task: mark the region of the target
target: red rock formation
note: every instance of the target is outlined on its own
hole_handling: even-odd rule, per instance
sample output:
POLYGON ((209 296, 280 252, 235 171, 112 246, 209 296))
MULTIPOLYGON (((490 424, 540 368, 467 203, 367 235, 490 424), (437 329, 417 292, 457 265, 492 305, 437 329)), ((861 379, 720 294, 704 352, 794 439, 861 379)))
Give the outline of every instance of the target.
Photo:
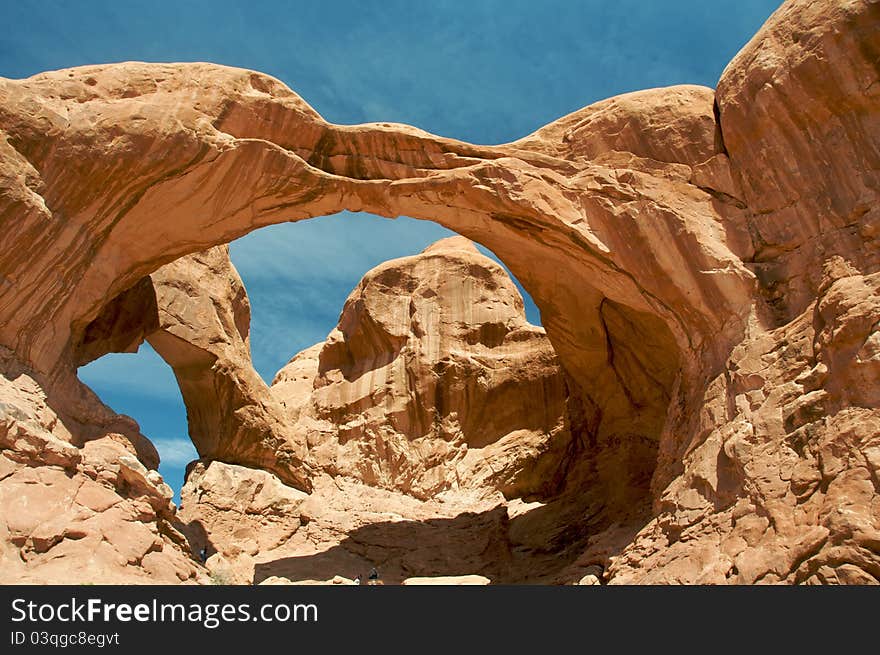
MULTIPOLYGON (((532 293, 589 437, 583 460, 592 473, 582 493, 608 499, 606 523, 640 500, 652 503, 652 519, 594 535, 569 572, 573 581, 591 564, 601 563, 610 582, 876 582, 880 577, 878 545, 876 306, 878 174, 880 6, 872 0, 788 0, 725 70, 716 91, 688 86, 633 93, 592 105, 509 145, 476 147, 392 123, 341 127, 327 123, 282 83, 253 72, 207 65, 126 64, 65 70, 0 84, 0 314, 0 342, 8 351, 5 375, 25 369, 44 397, 33 407, 58 407, 51 434, 78 447, 110 420, 74 381, 75 365, 110 348, 128 348, 150 329, 107 317, 109 304, 137 303, 144 277, 183 255, 220 244, 266 224, 348 210, 431 218, 493 250, 532 293)), ((131 427, 123 440, 149 464, 151 454, 131 427)), ((29 436, 3 442, 9 453, 32 448, 29 436)), ((542 526, 540 515, 527 511, 528 525, 542 526)))
POLYGON ((270 470, 298 488, 309 490, 307 470, 303 463, 305 444, 303 439, 297 440, 289 427, 285 412, 253 367, 249 347, 250 311, 249 300, 237 272, 230 262, 227 246, 220 246, 179 259, 161 268, 106 305, 99 316, 87 326, 85 336, 75 355, 79 364, 87 363, 109 352, 135 351, 146 339, 174 370, 187 408, 190 435, 201 457, 222 460, 270 470))
MULTIPOLYGON (((243 583, 292 578, 297 582, 329 581, 341 571, 353 577, 380 562, 385 581, 400 582, 414 575, 453 576, 482 573, 497 581, 551 579, 567 559, 563 557, 553 566, 535 558, 535 546, 559 555, 551 530, 590 523, 582 517, 570 522, 579 508, 595 516, 604 500, 587 494, 588 501, 572 502, 573 494, 559 501, 585 446, 570 408, 564 373, 542 329, 526 323, 522 298, 505 271, 462 237, 440 240, 418 255, 389 261, 368 272, 348 298, 337 325, 324 342, 297 355, 277 375, 271 390, 289 412, 289 432, 306 439, 313 491, 310 496, 289 488, 270 473, 214 461, 201 461, 191 470, 182 493, 181 519, 196 551, 206 546, 212 554, 206 563, 215 578, 243 583), (519 519, 512 535, 510 513, 523 503, 510 500, 524 496, 564 505, 568 513, 554 510, 538 535, 519 519)), ((198 297, 200 287, 222 315, 227 307, 206 273, 189 264, 159 269, 164 279, 176 273, 198 297)), ((250 371, 250 361, 240 360, 240 367, 250 371)))
POLYGON ((559 477, 574 446, 566 404, 567 389, 557 358, 542 329, 526 323, 522 298, 502 267, 479 253, 467 239, 456 237, 436 243, 417 256, 389 261, 368 272, 346 301, 339 322, 315 355, 315 347, 302 352, 278 373, 272 387, 296 421, 294 432, 307 435, 310 462, 333 475, 343 475, 422 498, 453 488, 501 490, 508 498, 553 492, 562 482, 559 477))
POLYGON ((246 292, 224 246, 191 255, 163 267, 150 276, 158 308, 158 327, 146 336, 151 345, 174 370, 187 408, 190 435, 201 457, 238 463, 275 472, 288 483, 309 491, 308 470, 303 461, 306 454, 304 439, 296 437, 280 403, 276 401, 252 365, 249 342, 250 308, 246 292))
POLYGON ((154 448, 138 433, 136 424, 129 418, 115 415, 84 388, 75 410, 91 412, 84 426, 82 417, 55 411, 33 372, 18 367, 5 351, 0 356, 4 374, 0 379, 0 574, 0 583, 58 584, 85 583, 113 584, 128 583, 164 584, 208 581, 204 572, 191 558, 171 501, 173 493, 155 470, 149 470, 142 460, 154 469, 158 462, 154 448), (139 454, 133 442, 143 442, 139 454))

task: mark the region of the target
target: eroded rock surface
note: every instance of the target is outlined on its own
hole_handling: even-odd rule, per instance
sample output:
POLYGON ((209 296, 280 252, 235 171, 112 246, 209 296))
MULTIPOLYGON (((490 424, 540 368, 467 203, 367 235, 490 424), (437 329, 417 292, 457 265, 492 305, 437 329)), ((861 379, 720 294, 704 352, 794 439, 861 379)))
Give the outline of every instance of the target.
POLYGON ((568 391, 560 364, 543 329, 526 323, 522 298, 504 270, 460 236, 435 243, 418 256, 389 261, 368 272, 346 301, 338 323, 325 342, 294 357, 276 376, 272 389, 296 421, 294 432, 307 435, 310 461, 331 475, 342 475, 423 498, 454 488, 498 490, 508 497, 553 493, 564 482, 559 477, 577 451, 567 407, 568 391))
POLYGON ((275 472, 288 483, 305 490, 309 490, 308 469, 304 464, 305 442, 293 435, 282 406, 273 396, 252 365, 249 340, 250 304, 242 282, 230 260, 227 246, 218 246, 180 259, 164 266, 106 305, 98 317, 90 323, 76 354, 77 363, 83 364, 109 352, 135 351, 145 339, 173 369, 186 405, 190 436, 200 456, 253 466, 275 472))
POLYGON ((280 403, 276 401, 252 364, 249 345, 250 305, 241 280, 230 261, 227 248, 223 246, 199 252, 166 265, 150 276, 157 300, 158 327, 146 336, 151 345, 174 370, 187 408, 190 435, 200 456, 252 466, 275 472, 289 484, 306 491, 310 488, 308 469, 303 462, 306 452, 304 439, 296 437, 280 403))
POLYGON ((78 410, 90 409, 88 430, 79 430, 76 417, 55 412, 32 371, 18 368, 4 350, 0 354, 4 374, 0 380, 0 583, 65 584, 120 584, 125 583, 166 584, 208 581, 204 571, 192 558, 172 502, 173 493, 154 468, 159 463, 154 449, 139 433, 133 420, 113 414, 83 387, 78 410), (140 458, 134 443, 142 443, 140 458))
POLYGON ((522 298, 506 272, 463 237, 437 242, 420 254, 387 262, 368 272, 347 299, 338 323, 325 342, 296 355, 277 375, 271 390, 288 412, 291 433, 306 436, 313 488, 310 496, 285 485, 271 473, 225 462, 201 460, 189 471, 179 514, 196 552, 207 549, 207 567, 216 580, 242 583, 278 578, 318 585, 337 576, 361 577, 378 564, 387 583, 423 576, 437 577, 436 585, 477 571, 497 581, 550 581, 572 557, 564 552, 577 538, 560 539, 554 531, 586 530, 604 502, 597 495, 572 492, 572 471, 586 460, 577 422, 571 420, 565 375, 543 330, 526 322, 522 298), (531 509, 548 514, 540 522, 524 515, 531 509))
POLYGON ((880 274, 862 275, 838 256, 827 260, 817 299, 797 319, 743 343, 734 350, 723 373, 710 384, 700 416, 701 440, 683 458, 685 473, 666 489, 659 501, 660 514, 641 531, 632 545, 610 567, 611 581, 618 583, 850 583, 876 584, 880 576, 880 533, 878 521, 878 449, 880 445, 880 416, 877 393, 880 369, 880 274))
MULTIPOLYGON (((113 456, 94 468, 92 481, 128 494, 150 477, 156 454, 133 424, 114 416, 75 380, 75 367, 107 351, 132 349, 145 335, 180 335, 198 324, 185 347, 165 349, 171 362, 200 343, 211 321, 219 320, 218 347, 184 379, 198 397, 209 378, 236 409, 235 416, 203 414, 191 423, 202 454, 242 460, 218 466, 259 465, 314 498, 333 498, 289 538, 342 565, 353 550, 334 550, 333 530, 365 545, 357 565, 393 548, 387 529, 425 530, 409 543, 482 540, 490 561, 465 559, 466 570, 448 571, 425 551, 411 560, 394 550, 400 576, 481 574, 494 581, 514 570, 522 548, 531 549, 532 568, 573 583, 601 565, 601 582, 877 582, 880 577, 877 308, 880 105, 880 4, 871 0, 788 0, 726 68, 716 90, 688 85, 629 94, 591 105, 509 145, 474 146, 396 124, 332 126, 279 81, 257 73, 206 64, 128 64, 84 67, 0 82, 0 343, 4 348, 5 394, 13 400, 2 443, 6 486, 54 489, 56 526, 25 525, 4 513, 4 552, 24 578, 37 573, 25 553, 44 563, 78 541, 79 507, 57 471, 83 477, 87 450, 108 441, 137 456, 144 470, 113 456), (333 213, 343 209, 432 219, 492 249, 531 292, 565 377, 568 411, 587 445, 554 500, 455 499, 374 533, 368 528, 401 503, 438 503, 448 480, 428 464, 377 459, 359 471, 351 458, 380 420, 353 421, 350 400, 365 397, 349 374, 365 364, 346 360, 346 347, 413 342, 385 325, 375 341, 340 330, 333 343, 301 355, 271 391, 234 371, 246 369, 246 335, 222 308, 164 320, 148 276, 179 258, 229 241, 263 225, 333 213), (571 547, 545 569, 534 558, 547 539, 571 547), (262 400, 307 391, 312 370, 315 401, 294 407, 262 400), (303 441, 283 429, 290 418, 316 421, 303 441), (328 416, 355 437, 343 445, 328 416), (150 320, 131 320, 131 308, 149 307, 150 320), (318 470, 308 468, 309 446, 315 445, 318 470), (347 506, 352 494, 376 508, 347 506), (253 427, 278 425, 264 436, 253 427)), ((157 515, 139 522, 175 557, 183 556, 157 515)), ((418 435, 429 424, 392 392, 388 398, 418 435)), ((157 543, 116 569, 138 577, 157 543)), ((284 561, 301 580, 320 558, 284 561)), ((206 285, 206 297, 221 297, 235 288, 226 274, 227 287, 206 285)), ((401 316, 389 300, 383 312, 401 316)))

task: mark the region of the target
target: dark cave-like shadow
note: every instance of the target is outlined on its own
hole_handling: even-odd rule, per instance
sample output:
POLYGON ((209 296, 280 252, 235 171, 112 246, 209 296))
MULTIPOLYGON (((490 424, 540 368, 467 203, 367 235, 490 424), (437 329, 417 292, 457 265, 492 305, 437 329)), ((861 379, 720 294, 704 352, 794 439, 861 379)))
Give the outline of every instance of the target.
POLYGON ((188 523, 177 521, 172 525, 176 530, 183 534, 188 543, 191 557, 196 560, 202 563, 209 557, 218 551, 211 541, 207 531, 200 521, 192 521, 188 523))

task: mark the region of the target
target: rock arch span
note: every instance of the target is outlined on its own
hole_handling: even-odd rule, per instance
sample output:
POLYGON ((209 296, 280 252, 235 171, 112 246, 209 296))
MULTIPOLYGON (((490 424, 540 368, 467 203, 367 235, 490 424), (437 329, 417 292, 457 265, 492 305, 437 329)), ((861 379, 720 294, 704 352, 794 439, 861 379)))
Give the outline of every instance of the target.
POLYGON ((10 107, 21 109, 6 118, 7 156, 22 174, 5 215, 16 217, 19 243, 4 243, 9 275, 2 304, 5 315, 30 318, 3 325, 2 340, 35 368, 53 377, 67 375, 90 324, 106 304, 160 266, 184 254, 236 238, 262 225, 347 210, 430 218, 494 250, 532 293, 557 352, 610 434, 659 437, 675 384, 686 388, 724 355, 725 343, 740 337, 754 279, 722 239, 716 196, 691 182, 691 166, 723 158, 709 90, 691 86, 644 93, 590 107, 514 144, 483 148, 433 136, 408 127, 384 124, 349 127, 328 124, 281 83, 253 72, 199 64, 167 66, 127 64, 50 73, 18 83, 5 82, 10 107), (654 111, 672 126, 659 137, 645 131, 630 144, 605 143, 619 126, 654 111), (23 248, 24 239, 41 247, 23 248), (595 125, 582 137, 584 123, 595 125))
MULTIPOLYGON (((659 463, 653 482, 655 511, 684 511, 681 498, 695 489, 720 511, 742 491, 735 483, 723 495, 717 474, 676 478, 691 465, 686 458, 726 420, 700 410, 717 398, 728 418, 759 409, 733 402, 768 382, 759 372, 740 376, 728 357, 743 357, 765 334, 794 324, 840 278, 873 275, 879 265, 876 244, 877 153, 871 145, 877 130, 877 3, 864 0, 850 3, 787 1, 731 64, 717 90, 686 86, 640 92, 596 103, 509 145, 477 146, 445 139, 402 125, 331 126, 279 81, 253 72, 202 64, 97 66, 47 73, 23 81, 2 81, 0 234, 0 341, 19 362, 35 371, 47 388, 62 387, 71 377, 90 326, 108 304, 166 263, 271 223, 319 216, 344 209, 432 219, 492 249, 524 284, 541 310, 548 335, 588 407, 595 408, 598 438, 646 437, 659 442, 659 463), (845 73, 836 64, 842 51, 848 54, 845 73)), ((832 405, 794 407, 784 398, 787 434, 832 405)), ((740 482, 753 476, 730 445, 718 461, 728 458, 740 482)), ((754 432, 778 444, 782 433, 749 420, 754 432)), ((873 400, 860 398, 858 406, 873 411, 873 400)))

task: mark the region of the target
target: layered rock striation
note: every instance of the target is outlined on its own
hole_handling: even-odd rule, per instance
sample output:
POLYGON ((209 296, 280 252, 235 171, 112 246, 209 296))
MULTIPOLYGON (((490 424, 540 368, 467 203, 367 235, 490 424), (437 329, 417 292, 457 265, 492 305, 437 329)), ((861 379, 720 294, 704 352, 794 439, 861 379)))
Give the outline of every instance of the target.
MULTIPOLYGON (((605 582, 875 582, 879 579, 877 307, 880 98, 880 4, 871 0, 787 0, 726 68, 716 90, 688 85, 633 93, 590 105, 514 143, 478 147, 396 124, 333 126, 277 80, 254 72, 205 64, 126 64, 68 69, 0 83, 0 336, 8 396, 15 399, 1 447, 30 474, 73 465, 55 455, 66 447, 33 435, 37 426, 82 455, 88 444, 109 438, 151 468, 156 455, 134 425, 119 421, 75 380, 75 367, 107 351, 131 348, 141 337, 153 338, 175 368, 190 407, 192 437, 210 466, 256 466, 306 494, 331 473, 423 503, 448 485, 456 438, 489 456, 493 447, 447 411, 443 393, 431 402, 388 393, 390 442, 409 458, 418 450, 408 432, 451 445, 437 461, 396 461, 379 452, 368 466, 355 463, 384 420, 363 403, 365 389, 385 374, 402 389, 387 354, 399 350, 422 373, 434 365, 443 349, 411 356, 429 299, 416 301, 409 335, 401 332, 402 307, 366 286, 329 342, 294 361, 270 391, 247 372, 246 336, 234 311, 209 308, 174 317, 175 298, 235 295, 234 279, 206 259, 190 261, 223 281, 192 294, 151 276, 178 258, 228 242, 263 225, 350 210, 433 219, 494 251, 531 293, 564 376, 566 414, 585 444, 558 494, 601 509, 587 535, 562 535, 577 551, 571 572, 602 564, 605 582), (124 318, 148 305, 149 321, 124 318), (228 405, 201 404, 209 390, 228 405), (356 316, 376 331, 351 331, 356 316), (287 431, 297 421, 311 422, 304 433, 287 431), (314 445, 317 470, 307 461, 314 445)), ((554 531, 540 514, 508 508, 505 535, 554 531), (511 518, 528 517, 528 530, 514 526, 511 518)), ((541 490, 540 457, 505 493, 541 490)), ((5 544, 19 553, 36 526, 11 530, 5 544)), ((471 346, 486 349, 497 335, 490 326, 471 346)), ((434 571, 407 576, 483 574, 482 570, 434 571)), ((531 427, 545 436, 554 410, 531 427)), ((406 388, 419 391, 432 388, 426 377, 406 388)), ((77 539, 63 535, 47 553, 77 539)), ((493 370, 483 361, 465 373, 493 370)))
POLYGON ((325 342, 296 355, 274 378, 272 389, 295 421, 295 433, 307 435, 310 462, 331 475, 343 475, 376 486, 400 491, 423 499, 452 488, 499 490, 508 498, 555 493, 564 480, 561 476, 578 447, 566 404, 568 393, 562 369, 544 330, 526 322, 522 297, 501 266, 479 253, 470 241, 458 236, 435 243, 418 256, 389 261, 368 272, 346 301, 338 323, 325 342))

